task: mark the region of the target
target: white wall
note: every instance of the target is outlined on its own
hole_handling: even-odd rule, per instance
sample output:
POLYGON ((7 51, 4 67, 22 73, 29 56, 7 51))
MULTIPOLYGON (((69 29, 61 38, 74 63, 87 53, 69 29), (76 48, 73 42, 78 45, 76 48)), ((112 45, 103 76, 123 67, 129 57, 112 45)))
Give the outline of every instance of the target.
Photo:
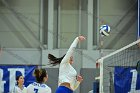
MULTIPOLYGON (((14 64, 31 65, 29 64, 36 65, 42 65, 44 66, 45 64, 45 67, 49 68, 52 66, 48 65, 48 54, 50 53, 56 56, 57 57, 62 57, 67 51, 67 49, 63 49, 49 50, 32 49, 17 49, 7 48, 3 48, 1 52, 0 53, 0 64, 14 64)), ((100 53, 103 52, 103 56, 104 56, 114 51, 112 50, 93 50, 95 51, 82 50, 76 49, 76 52, 75 50, 73 57, 74 55, 74 64, 73 64, 76 69, 79 70, 81 68, 95 68, 96 66, 95 62, 96 62, 97 59, 101 57, 100 53)), ((56 68, 58 67, 57 65, 56 68)))
POLYGON ((117 49, 122 47, 130 43, 131 43, 136 40, 137 36, 137 0, 105 0, 99 0, 99 25, 108 24, 111 28, 111 32, 109 37, 107 37, 103 38, 104 42, 104 44, 103 48, 112 49, 117 49))
POLYGON ((5 0, 1 0, 0 3, 0 26, 1 30, 0 31, 0 44, 6 47, 11 48, 25 48, 38 47, 39 45, 39 14, 39 0, 5 0))
MULTIPOLYGON (((1 1, 0 6, 0 28, 1 26, 0 35, 0 45, 3 47, 10 48, 14 48, 16 49, 11 49, 9 50, 15 53, 18 53, 18 55, 26 55, 21 57, 26 57, 27 54, 29 58, 30 59, 28 64, 32 63, 31 61, 36 64, 45 63, 45 59, 46 60, 44 56, 47 56, 48 51, 54 52, 58 55, 62 55, 63 51, 59 49, 53 50, 46 50, 40 51, 37 49, 31 49, 32 48, 36 48, 40 46, 39 35, 39 7, 40 3, 39 0, 14 0, 6 2, 9 4, 10 9, 12 9, 17 12, 16 14, 12 11, 5 7, 5 2, 1 1), (33 54, 36 54, 35 60, 31 58, 33 54), (17 50, 16 47, 20 47, 17 50), (19 49, 21 48, 26 48, 24 49, 19 49), (26 26, 23 23, 25 22, 26 26), (17 13, 19 14, 17 17, 17 13), (41 57, 41 61, 40 63, 40 59, 41 57), (29 26, 30 30, 28 28, 29 26), (35 37, 33 35, 34 33, 35 37)), ((133 15, 136 15, 136 10, 135 8, 130 11, 122 20, 118 26, 117 24, 120 20, 127 12, 133 5, 135 1, 128 0, 124 0, 123 2, 120 0, 111 0, 103 1, 105 0, 100 0, 99 3, 99 24, 109 24, 111 27, 111 33, 109 37, 104 37, 104 43, 103 48, 116 49, 128 44, 136 39, 137 24, 136 17, 132 20, 133 15), (116 28, 114 27, 116 24, 117 26, 116 28)), ((62 14, 61 19, 62 25, 61 29, 63 29, 62 32, 66 32, 68 34, 67 32, 68 31, 72 30, 76 32, 79 28, 77 27, 71 28, 73 27, 68 27, 68 23, 66 26, 64 23, 71 20, 72 22, 71 17, 69 20, 70 14, 74 23, 75 18, 78 18, 76 22, 76 24, 78 24, 79 20, 78 15, 79 11, 73 11, 79 7, 76 7, 78 1, 72 1, 70 2, 71 6, 67 6, 62 3, 67 3, 62 0, 61 0, 62 8, 61 12, 62 14), (69 29, 66 31, 66 27, 67 28, 69 29), (74 20, 73 18, 75 15, 74 20)), ((75 53, 76 57, 80 58, 80 61, 83 61, 79 67, 90 68, 95 67, 95 60, 99 58, 101 54, 99 49, 95 50, 85 50, 81 52, 81 49, 80 51, 82 54, 75 53)), ((81 25, 82 31, 85 30, 84 34, 85 34, 89 31, 86 31, 87 27, 86 22, 87 24, 86 18, 87 20, 87 13, 86 15, 87 5, 82 3, 82 11, 81 9, 82 16, 81 16, 83 20, 81 25)), ((21 63, 22 65, 22 62, 17 60, 14 58, 10 56, 6 53, 3 54, 5 54, 3 59, 0 59, 3 63, 5 61, 7 62, 6 56, 10 58, 10 60, 14 60, 12 64, 21 63)), ((63 44, 66 44, 66 46, 69 46, 74 36, 70 37, 66 36, 67 40, 63 40, 63 44)), ((89 44, 85 43, 85 42, 81 45, 88 46, 89 44)), ((51 38, 50 42, 54 42, 51 38)), ((73 25, 72 23, 71 26, 73 25)))

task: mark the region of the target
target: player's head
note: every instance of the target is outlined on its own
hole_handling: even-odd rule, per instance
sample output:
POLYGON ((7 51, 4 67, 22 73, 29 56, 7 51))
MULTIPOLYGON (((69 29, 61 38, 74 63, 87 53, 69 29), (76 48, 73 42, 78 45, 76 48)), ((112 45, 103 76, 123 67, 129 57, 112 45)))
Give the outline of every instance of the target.
POLYGON ((17 85, 23 85, 24 83, 24 77, 21 75, 20 75, 16 77, 17 85))
POLYGON ((34 76, 35 76, 37 82, 40 83, 45 83, 48 79, 48 75, 46 69, 40 68, 41 69, 36 68, 34 72, 34 76))
MULTIPOLYGON (((61 62, 65 55, 61 56, 63 57, 57 58, 53 55, 52 54, 48 54, 48 58, 51 65, 52 64, 54 66, 61 63, 61 62)), ((73 57, 71 55, 69 62, 71 65, 73 62, 73 57)))

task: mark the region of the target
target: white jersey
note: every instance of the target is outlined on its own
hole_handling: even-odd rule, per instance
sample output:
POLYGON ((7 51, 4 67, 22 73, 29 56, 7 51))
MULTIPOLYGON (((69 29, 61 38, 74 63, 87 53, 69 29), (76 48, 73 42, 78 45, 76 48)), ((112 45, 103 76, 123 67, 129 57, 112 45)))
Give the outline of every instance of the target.
POLYGON ((51 88, 46 85, 47 84, 42 84, 35 82, 31 84, 29 84, 29 86, 27 88, 27 93, 51 93, 51 88))
POLYGON ((12 92, 13 93, 27 93, 27 88, 23 86, 23 88, 21 89, 17 86, 15 86, 12 92))
POLYGON ((79 86, 80 82, 76 80, 77 72, 76 71, 69 62, 70 58, 72 55, 79 41, 78 37, 77 36, 71 45, 65 56, 62 60, 60 64, 59 71, 59 86, 60 84, 65 82, 70 83, 70 86, 72 90, 74 90, 79 86))

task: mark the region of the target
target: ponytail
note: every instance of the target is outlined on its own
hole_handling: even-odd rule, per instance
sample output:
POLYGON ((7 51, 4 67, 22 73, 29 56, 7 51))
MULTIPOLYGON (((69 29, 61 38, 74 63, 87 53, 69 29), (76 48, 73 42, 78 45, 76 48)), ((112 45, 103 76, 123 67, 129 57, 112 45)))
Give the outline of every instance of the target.
POLYGON ((55 65, 60 64, 65 55, 59 58, 57 58, 53 55, 52 54, 48 54, 49 63, 53 66, 57 66, 55 65))

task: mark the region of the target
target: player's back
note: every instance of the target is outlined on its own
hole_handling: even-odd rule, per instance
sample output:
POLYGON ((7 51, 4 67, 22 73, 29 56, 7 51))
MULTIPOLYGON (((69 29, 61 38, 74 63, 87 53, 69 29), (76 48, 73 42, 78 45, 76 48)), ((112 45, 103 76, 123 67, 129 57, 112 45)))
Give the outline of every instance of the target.
POLYGON ((29 84, 29 86, 27 88, 27 93, 51 93, 51 88, 46 85, 47 84, 42 84, 35 82, 31 84, 29 84))

